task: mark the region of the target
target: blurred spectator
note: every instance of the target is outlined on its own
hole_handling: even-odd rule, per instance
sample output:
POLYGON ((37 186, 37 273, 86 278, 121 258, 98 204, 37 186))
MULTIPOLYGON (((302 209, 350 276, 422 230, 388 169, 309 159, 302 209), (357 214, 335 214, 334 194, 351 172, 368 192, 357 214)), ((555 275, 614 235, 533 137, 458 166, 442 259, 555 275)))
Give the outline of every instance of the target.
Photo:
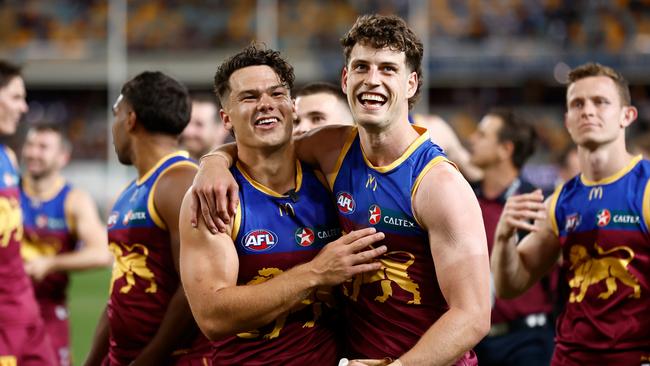
POLYGON ((333 124, 346 125, 353 125, 353 120, 346 97, 343 93, 340 87, 334 84, 325 82, 317 82, 308 84, 296 92, 295 97, 295 102, 297 118, 294 122, 293 136, 299 136, 315 128, 333 124))
POLYGON ((183 148, 187 150, 192 158, 196 160, 216 147, 224 143, 229 136, 228 132, 225 128, 219 116, 215 96, 210 94, 199 94, 192 97, 192 107, 191 118, 188 124, 180 136, 180 142, 183 148))

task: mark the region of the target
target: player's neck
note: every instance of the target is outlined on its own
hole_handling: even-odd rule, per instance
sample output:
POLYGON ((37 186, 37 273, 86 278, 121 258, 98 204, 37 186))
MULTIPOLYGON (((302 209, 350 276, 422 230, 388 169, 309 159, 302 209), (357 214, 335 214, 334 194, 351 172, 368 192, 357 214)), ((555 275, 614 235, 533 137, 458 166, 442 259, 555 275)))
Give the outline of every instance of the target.
POLYGON ((257 182, 274 191, 280 193, 286 192, 296 188, 296 160, 295 151, 293 143, 289 143, 281 147, 273 149, 247 149, 238 147, 238 161, 244 168, 247 174, 257 182))
POLYGON ((493 199, 498 197, 506 190, 519 175, 519 171, 509 162, 501 162, 500 164, 495 166, 484 169, 484 175, 481 184, 481 189, 483 196, 489 199, 493 199))
POLYGON ((56 194, 66 182, 59 172, 53 172, 53 173, 37 178, 31 176, 27 174, 23 176, 23 188, 28 195, 35 198, 44 199, 48 199, 56 194))
POLYGON ((161 135, 150 135, 144 138, 140 138, 136 141, 133 142, 133 163, 138 173, 138 178, 142 177, 146 174, 164 157, 174 152, 179 150, 177 139, 169 135, 159 134, 161 135))
POLYGON ((387 128, 382 130, 371 130, 363 128, 359 128, 360 141, 365 157, 375 166, 385 166, 389 165, 402 156, 413 142, 420 136, 406 120, 395 122, 387 126, 387 128))
POLYGON ((580 146, 578 148, 578 155, 581 172, 585 178, 591 181, 598 181, 614 175, 620 171, 630 163, 634 156, 627 152, 624 143, 605 145, 593 150, 580 146))

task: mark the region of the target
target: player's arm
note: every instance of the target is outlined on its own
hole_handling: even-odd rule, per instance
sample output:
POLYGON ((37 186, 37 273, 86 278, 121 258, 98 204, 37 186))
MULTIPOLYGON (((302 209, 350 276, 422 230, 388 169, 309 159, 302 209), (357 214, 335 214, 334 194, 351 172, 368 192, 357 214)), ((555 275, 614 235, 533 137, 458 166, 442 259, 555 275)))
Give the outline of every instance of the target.
POLYGON ((64 208, 65 214, 77 239, 83 246, 74 251, 53 256, 42 256, 26 263, 25 268, 28 274, 38 281, 42 280, 47 275, 54 272, 65 271, 86 270, 110 265, 112 261, 112 256, 108 250, 106 229, 101 222, 96 205, 88 193, 77 189, 72 189, 64 202, 64 208))
POLYGON ((83 366, 100 366, 108 353, 109 345, 109 326, 107 312, 106 308, 102 312, 95 331, 91 348, 85 361, 83 366))
POLYGON ((522 294, 545 275, 557 261, 560 254, 560 247, 559 240, 552 228, 549 218, 550 200, 544 203, 542 192, 538 190, 530 193, 512 196, 507 201, 496 228, 491 260, 491 265, 497 296, 501 298, 513 298, 522 294), (530 231, 518 245, 517 230, 523 230, 530 231))
MULTIPOLYGON (((178 344, 187 338, 188 334, 193 334, 195 324, 184 293, 183 288, 180 284, 170 300, 167 309, 156 334, 149 343, 142 351, 132 365, 147 365, 164 364, 168 359, 171 352, 175 350, 178 344)), ((179 267, 180 240, 179 227, 179 214, 183 195, 189 188, 196 172, 196 167, 188 165, 181 165, 171 168, 159 177, 154 192, 154 206, 167 227, 171 241, 171 250, 174 263, 174 270, 178 271, 179 267)))
MULTIPOLYGON (((210 153, 201 158, 200 168, 195 178, 192 188, 192 214, 190 218, 192 224, 196 227, 201 216, 211 233, 225 232, 230 222, 230 218, 234 216, 238 201, 238 186, 229 170, 237 156, 236 143, 231 143, 217 148, 210 153)), ((350 132, 352 126, 325 126, 314 130, 294 140, 296 154, 298 159, 317 168, 327 176, 335 169, 336 162, 346 137, 350 132)))
POLYGON ((182 243, 181 248, 181 277, 193 314, 202 331, 209 339, 214 340, 257 328, 272 322, 282 314, 287 312, 307 297, 315 287, 338 284, 358 273, 379 269, 381 264, 369 261, 385 252, 386 246, 366 250, 367 246, 380 240, 384 237, 383 233, 376 233, 373 228, 352 232, 329 244, 310 262, 297 266, 278 275, 265 282, 249 285, 237 285, 239 266, 237 251, 229 233, 211 234, 201 220, 197 229, 192 227, 189 220, 192 210, 190 206, 191 193, 188 192, 182 205, 180 222, 182 243))
POLYGON ((440 288, 449 308, 422 336, 416 344, 399 359, 405 365, 451 365, 486 335, 490 326, 489 263, 485 231, 481 212, 475 196, 468 183, 457 170, 447 163, 434 165, 424 177, 413 198, 413 204, 415 215, 428 233, 432 256, 440 288))

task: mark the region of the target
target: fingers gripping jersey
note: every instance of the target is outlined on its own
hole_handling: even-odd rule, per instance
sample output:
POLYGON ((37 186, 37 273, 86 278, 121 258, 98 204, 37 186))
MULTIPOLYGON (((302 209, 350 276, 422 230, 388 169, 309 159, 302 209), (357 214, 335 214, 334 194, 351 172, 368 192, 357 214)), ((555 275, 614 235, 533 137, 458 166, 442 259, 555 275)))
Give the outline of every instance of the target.
MULTIPOLYGON (((70 226, 66 219, 64 203, 72 187, 67 183, 52 197, 42 201, 31 194, 26 186, 21 189, 21 203, 23 215, 24 231, 21 252, 23 259, 27 261, 43 256, 53 256, 75 250, 77 239, 70 230, 70 226)), ((66 292, 68 281, 68 274, 64 272, 51 273, 41 281, 33 283, 37 299, 60 303, 64 303, 66 299, 66 292)))
MULTIPOLYGON (((341 286, 347 301, 344 307, 347 319, 346 344, 351 357, 368 358, 398 357, 415 345, 422 335, 448 308, 437 282, 427 233, 419 224, 413 214, 412 197, 421 179, 435 164, 448 162, 442 150, 431 142, 425 129, 413 126, 420 135, 399 159, 386 167, 374 167, 364 156, 356 128, 352 132, 339 158, 337 172, 328 179, 335 194, 339 217, 343 230, 347 232, 373 226, 386 235, 381 244, 388 246, 388 251, 379 259, 383 266, 380 270, 359 275, 341 286)), ((475 357, 469 352, 460 362, 467 362, 475 357)))
MULTIPOLYGON (((231 170, 239 185, 240 207, 236 216, 233 237, 239 259, 238 285, 262 283, 295 266, 309 261, 328 243, 340 237, 340 230, 331 200, 331 195, 310 169, 304 169, 297 161, 296 190, 287 195, 279 194, 265 187, 248 176, 239 164, 231 170)), ((336 363, 336 346, 333 332, 328 321, 330 314, 328 305, 324 303, 330 293, 326 289, 313 293, 299 305, 270 324, 214 343, 213 361, 214 365, 332 365, 336 363)))
POLYGON ((23 235, 23 229, 19 189, 18 185, 19 177, 11 160, 7 154, 5 145, 0 145, 0 325, 25 324, 37 322, 40 318, 30 280, 24 270, 23 262, 20 253, 20 241, 23 235))
POLYGON ((108 311, 110 334, 109 358, 111 365, 125 365, 130 363, 151 340, 156 333, 166 311, 170 300, 179 287, 179 276, 176 272, 171 250, 170 234, 155 208, 153 194, 159 177, 170 168, 181 165, 194 165, 184 152, 177 152, 162 158, 157 165, 141 178, 130 183, 118 198, 108 219, 108 230, 109 248, 115 257, 111 281, 108 311))
MULTIPOLYGON (((561 242, 563 256, 564 290, 568 292, 568 302, 557 323, 557 353, 575 356, 583 352, 605 352, 635 350, 644 350, 650 357, 650 318, 647 313, 650 306, 650 234, 648 228, 650 217, 650 162, 637 156, 629 165, 613 176, 597 182, 591 182, 580 176, 575 177, 557 190, 551 200, 551 223, 561 242)), ((629 364, 620 360, 617 364, 629 364)))

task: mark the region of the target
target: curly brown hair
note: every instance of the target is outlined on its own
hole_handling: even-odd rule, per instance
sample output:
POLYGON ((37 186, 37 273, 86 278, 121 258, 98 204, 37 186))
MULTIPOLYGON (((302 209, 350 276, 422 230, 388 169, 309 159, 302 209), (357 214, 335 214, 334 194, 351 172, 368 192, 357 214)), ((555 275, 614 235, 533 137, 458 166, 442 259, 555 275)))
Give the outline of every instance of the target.
POLYGON ((569 84, 571 84, 581 79, 589 77, 600 76, 608 77, 614 81, 618 90, 622 105, 627 106, 631 106, 631 99, 628 81, 618 72, 612 68, 598 63, 586 63, 571 70, 568 76, 569 84))
POLYGON ((344 36, 341 40, 341 44, 344 49, 346 64, 349 62, 350 55, 353 48, 357 43, 379 49, 388 48, 391 50, 405 53, 406 64, 411 71, 415 71, 418 77, 418 84, 416 92, 409 100, 409 109, 412 109, 420 95, 420 90, 422 83, 422 70, 423 44, 402 18, 394 15, 382 15, 375 14, 371 15, 364 15, 358 18, 353 26, 344 36))
POLYGON ((221 108, 223 99, 230 90, 229 79, 234 72, 240 69, 251 66, 264 65, 271 67, 279 77, 282 83, 286 84, 289 89, 293 88, 295 77, 293 67, 282 57, 278 51, 265 48, 263 45, 258 45, 253 43, 246 47, 241 51, 224 61, 218 68, 214 77, 214 90, 221 108))

